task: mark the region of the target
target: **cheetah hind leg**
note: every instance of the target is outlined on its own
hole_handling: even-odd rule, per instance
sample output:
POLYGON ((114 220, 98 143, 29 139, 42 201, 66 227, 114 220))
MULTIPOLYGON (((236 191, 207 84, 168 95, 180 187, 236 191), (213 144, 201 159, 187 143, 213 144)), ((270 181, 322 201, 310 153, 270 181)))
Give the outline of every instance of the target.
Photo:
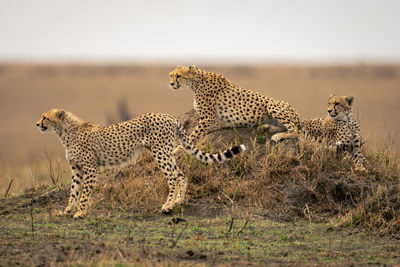
POLYGON ((187 184, 182 173, 179 169, 177 169, 178 185, 179 187, 177 196, 175 202, 175 204, 179 204, 183 203, 183 202, 185 198, 187 188, 187 184))
POLYGON ((166 202, 162 207, 161 211, 163 212, 161 213, 167 214, 174 208, 175 204, 175 200, 177 197, 177 180, 176 178, 171 176, 167 178, 169 189, 168 197, 166 202))
POLYGON ((161 208, 162 213, 169 213, 173 208, 175 204, 175 200, 177 196, 177 187, 178 177, 175 173, 176 171, 174 168, 176 165, 174 160, 172 156, 172 147, 167 149, 167 151, 158 149, 151 149, 153 157, 157 162, 158 166, 162 172, 166 177, 169 189, 168 196, 166 203, 161 208), (167 160, 163 160, 164 157, 167 160))
POLYGON ((270 136, 272 136, 278 133, 286 131, 286 128, 279 126, 271 124, 264 124, 261 126, 263 131, 265 132, 270 136))

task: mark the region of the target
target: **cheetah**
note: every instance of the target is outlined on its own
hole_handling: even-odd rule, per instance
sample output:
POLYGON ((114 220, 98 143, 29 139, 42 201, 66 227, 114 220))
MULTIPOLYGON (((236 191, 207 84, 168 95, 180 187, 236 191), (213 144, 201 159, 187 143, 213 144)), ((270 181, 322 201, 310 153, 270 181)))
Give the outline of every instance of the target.
POLYGON ((297 137, 299 133, 300 121, 300 117, 297 112, 291 105, 286 102, 265 96, 259 93, 239 87, 231 82, 223 76, 213 72, 209 72, 193 66, 178 66, 170 72, 170 86, 175 90, 179 89, 182 85, 185 85, 194 91, 194 108, 200 116, 200 121, 189 137, 190 142, 197 142, 200 137, 208 133, 217 120, 221 122, 226 123, 230 126, 238 126, 253 127, 258 125, 262 125, 263 129, 268 132, 273 132, 271 140, 277 142, 284 139, 297 137))
POLYGON ((302 121, 302 131, 305 135, 314 139, 324 138, 328 140, 329 145, 334 147, 337 152, 343 151, 346 154, 351 157, 355 164, 355 169, 359 171, 366 171, 365 165, 368 162, 361 152, 362 140, 360 133, 360 124, 354 117, 352 111, 352 105, 354 101, 354 96, 340 96, 330 95, 328 102, 328 106, 327 110, 329 117, 324 119, 321 118, 302 121))
POLYGON ((167 201, 162 207, 162 213, 168 213, 177 204, 182 203, 185 196, 187 185, 183 174, 176 165, 176 161, 172 153, 173 148, 179 143, 185 148, 186 152, 191 154, 204 163, 222 163, 229 160, 235 155, 246 150, 244 145, 236 146, 218 154, 209 154, 196 149, 189 141, 182 124, 170 115, 158 113, 151 113, 122 122, 103 127, 80 119, 64 109, 51 109, 41 115, 40 119, 36 125, 42 133, 51 128, 59 138, 66 150, 66 156, 72 171, 72 179, 69 203, 65 211, 59 214, 70 214, 77 206, 77 211, 73 217, 78 218, 85 216, 89 205, 89 200, 98 176, 100 167, 112 168, 124 166, 132 162, 144 146, 149 149, 168 182, 169 190, 167 201))

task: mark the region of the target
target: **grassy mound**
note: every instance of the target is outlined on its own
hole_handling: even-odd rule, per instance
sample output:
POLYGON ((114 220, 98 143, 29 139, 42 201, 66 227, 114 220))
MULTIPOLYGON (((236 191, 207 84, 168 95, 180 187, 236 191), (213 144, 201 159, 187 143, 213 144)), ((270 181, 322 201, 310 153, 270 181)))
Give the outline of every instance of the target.
MULTIPOLYGON (((224 165, 206 165, 180 150, 178 154, 178 165, 186 176, 189 183, 186 204, 180 207, 175 208, 175 212, 188 211, 198 203, 208 203, 210 207, 217 202, 253 210, 263 216, 281 221, 289 221, 304 218, 314 222, 334 222, 341 226, 354 226, 376 234, 400 239, 400 194, 399 189, 400 165, 396 154, 389 151, 372 151, 367 144, 362 148, 369 162, 369 173, 358 173, 354 171, 351 161, 330 150, 323 144, 308 141, 301 136, 298 140, 286 141, 272 146, 266 137, 256 129, 240 128, 236 129, 219 127, 202 139, 198 147, 207 152, 218 152, 230 146, 244 143, 249 150, 224 165)), ((168 189, 164 177, 159 171, 149 152, 145 151, 135 164, 121 171, 110 171, 99 188, 100 193, 95 194, 99 206, 105 204, 114 209, 121 209, 141 214, 157 214, 166 199, 168 189)), ((189 134, 197 123, 198 119, 193 110, 180 117, 189 134)))
MULTIPOLYGON (((365 174, 354 172, 351 162, 330 150, 325 145, 307 141, 302 138, 273 145, 256 129, 241 129, 223 128, 208 134, 197 147, 209 152, 216 152, 235 144, 245 143, 248 148, 246 152, 223 165, 215 164, 208 166, 180 151, 177 160, 189 183, 186 203, 175 207, 172 215, 165 216, 159 211, 167 196, 167 183, 149 152, 145 150, 136 163, 122 170, 106 171, 94 193, 93 202, 85 219, 75 220, 70 217, 54 216, 56 212, 65 208, 68 202, 69 184, 32 188, 16 196, 0 198, 0 266, 106 265, 179 266, 213 266, 286 264, 291 265, 323 265, 329 263, 341 265, 391 265, 400 263, 398 257, 400 233, 399 161, 396 155, 387 151, 376 151, 364 146, 364 152, 369 162, 369 172, 365 174)), ((197 119, 193 111, 181 117, 189 133, 196 123, 197 119)))

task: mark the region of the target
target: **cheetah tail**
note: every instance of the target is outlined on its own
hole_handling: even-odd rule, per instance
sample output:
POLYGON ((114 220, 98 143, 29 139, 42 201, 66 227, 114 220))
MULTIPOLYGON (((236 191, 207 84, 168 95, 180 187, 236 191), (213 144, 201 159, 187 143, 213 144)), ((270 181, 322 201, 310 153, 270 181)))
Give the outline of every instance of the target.
POLYGON ((222 152, 214 154, 210 154, 199 150, 192 144, 188 140, 186 133, 182 125, 177 121, 177 135, 180 142, 186 151, 194 156, 199 160, 207 164, 216 162, 221 163, 225 162, 229 160, 234 156, 240 153, 245 151, 246 149, 245 145, 241 144, 242 145, 232 147, 222 152))
POLYGON ((242 145, 232 147, 222 152, 214 154, 210 154, 199 150, 190 145, 185 147, 186 151, 191 154, 193 155, 199 160, 203 162, 208 164, 216 162, 217 163, 223 163, 227 161, 231 160, 232 157, 246 150, 246 149, 245 145, 241 144, 242 145))

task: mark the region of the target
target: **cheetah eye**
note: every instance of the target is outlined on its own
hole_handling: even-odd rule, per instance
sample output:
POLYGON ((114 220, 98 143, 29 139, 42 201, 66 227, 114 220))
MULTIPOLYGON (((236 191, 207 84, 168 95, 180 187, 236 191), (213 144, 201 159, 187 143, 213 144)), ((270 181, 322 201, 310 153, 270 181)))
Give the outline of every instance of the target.
POLYGON ((177 77, 177 79, 181 77, 181 75, 177 74, 176 79, 177 77))
POLYGON ((48 119, 44 116, 43 116, 43 120, 48 119))
POLYGON ((339 105, 339 103, 335 102, 337 103, 334 103, 335 106, 339 105))

